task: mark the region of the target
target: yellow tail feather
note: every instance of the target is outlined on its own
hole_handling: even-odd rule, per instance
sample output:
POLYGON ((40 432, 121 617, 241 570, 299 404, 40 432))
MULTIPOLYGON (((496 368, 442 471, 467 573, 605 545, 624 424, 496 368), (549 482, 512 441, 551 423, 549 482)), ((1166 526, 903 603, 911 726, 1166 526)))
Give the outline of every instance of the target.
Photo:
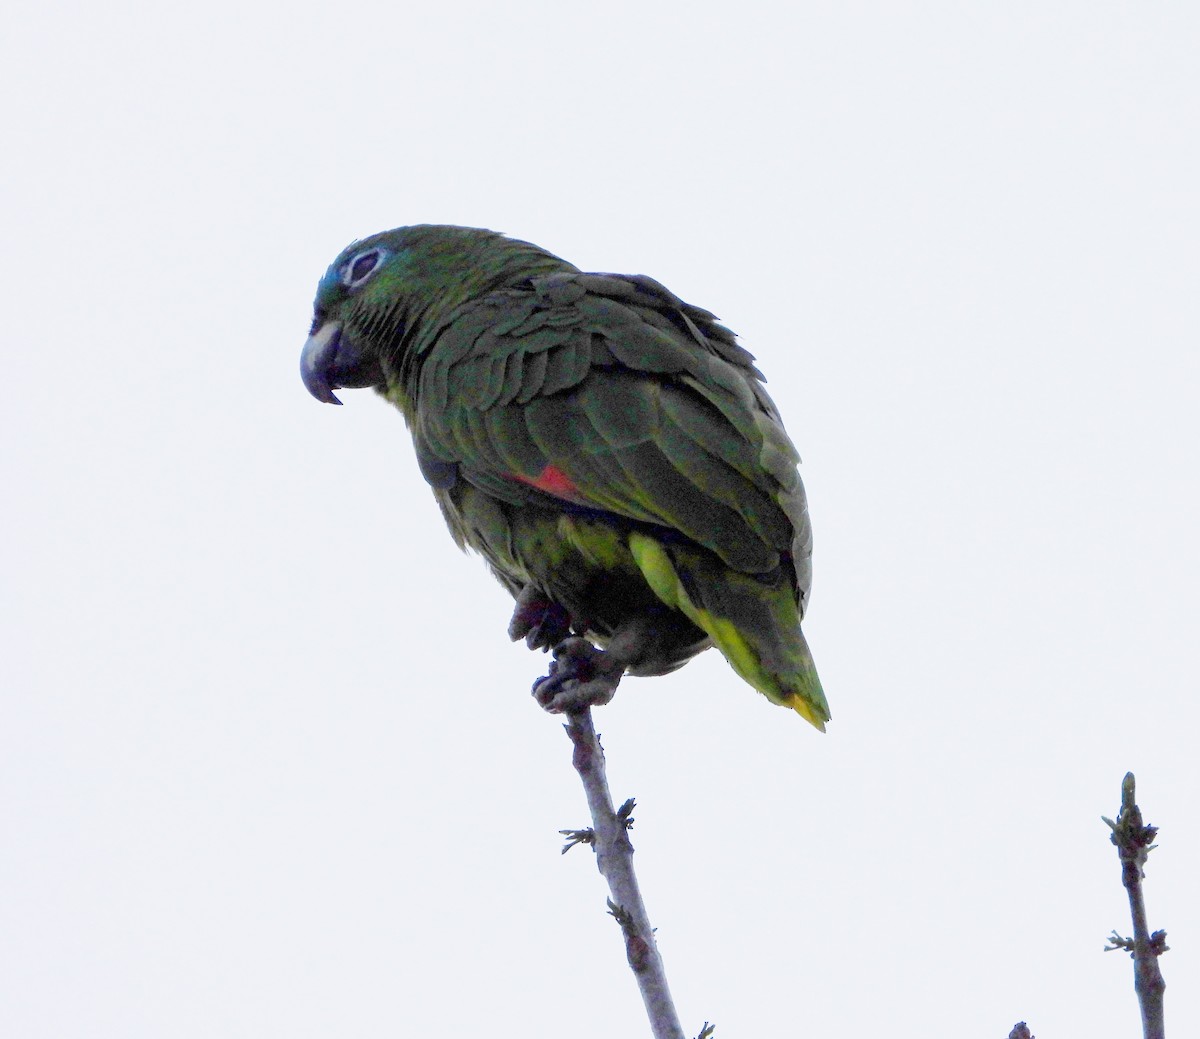
POLYGON ((759 654, 733 622, 696 605, 688 594, 665 547, 649 536, 633 532, 629 536, 629 547, 636 563, 654 593, 666 604, 681 611, 695 624, 708 634, 736 672, 746 681, 773 702, 790 708, 823 733, 829 712, 814 671, 805 683, 815 687, 807 697, 798 691, 785 689, 779 678, 763 668, 759 654))

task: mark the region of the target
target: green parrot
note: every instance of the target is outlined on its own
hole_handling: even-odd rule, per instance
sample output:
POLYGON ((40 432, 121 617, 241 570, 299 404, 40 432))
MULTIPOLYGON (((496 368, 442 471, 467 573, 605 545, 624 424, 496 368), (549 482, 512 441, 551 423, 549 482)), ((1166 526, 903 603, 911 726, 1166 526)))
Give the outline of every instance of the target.
POLYGON ((742 678, 774 703, 791 708, 823 732, 829 709, 800 625, 810 589, 811 531, 796 453, 751 356, 709 312, 683 302, 650 277, 587 273, 532 244, 481 229, 423 224, 386 231, 348 246, 319 282, 311 331, 300 360, 303 383, 317 400, 337 404, 337 388, 373 387, 403 412, 421 469, 459 546, 477 551, 517 601, 508 634, 554 654, 549 676, 536 683, 533 694, 548 711, 570 711, 610 699, 622 675, 665 675, 713 644, 742 678))

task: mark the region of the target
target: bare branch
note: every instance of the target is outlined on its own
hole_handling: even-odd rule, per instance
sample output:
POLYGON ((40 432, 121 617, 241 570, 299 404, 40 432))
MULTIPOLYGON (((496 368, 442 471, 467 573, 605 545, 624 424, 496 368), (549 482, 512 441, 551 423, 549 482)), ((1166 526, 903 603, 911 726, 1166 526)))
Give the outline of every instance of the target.
POLYGON ((632 863, 633 848, 628 835, 632 821, 633 799, 626 801, 618 812, 614 810, 606 776, 604 755, 594 729, 590 708, 567 714, 568 722, 564 727, 574 746, 573 764, 583 783, 593 823, 590 831, 559 831, 570 840, 567 849, 577 843, 590 843, 595 851, 598 869, 607 881, 611 896, 607 905, 624 935, 627 959, 638 983, 655 1039, 685 1039, 670 993, 662 962, 640 893, 632 863))
POLYGON ((1115 930, 1106 951, 1121 949, 1130 952, 1134 960, 1135 974, 1135 988, 1141 1010, 1144 1039, 1165 1039, 1163 997, 1165 983, 1157 959, 1166 950, 1166 931, 1149 932, 1142 890, 1145 865, 1158 828, 1143 823, 1141 812, 1135 800, 1135 776, 1128 772, 1123 780, 1121 809, 1116 822, 1104 817, 1112 832, 1111 841, 1118 849, 1122 870, 1122 879, 1128 895, 1134 930, 1134 938, 1122 938, 1115 930))

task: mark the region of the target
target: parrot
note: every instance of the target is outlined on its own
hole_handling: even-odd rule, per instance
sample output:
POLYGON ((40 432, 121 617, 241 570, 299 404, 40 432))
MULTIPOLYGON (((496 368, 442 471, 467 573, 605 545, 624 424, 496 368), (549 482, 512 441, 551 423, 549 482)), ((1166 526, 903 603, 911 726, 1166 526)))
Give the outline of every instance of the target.
POLYGON ((318 401, 340 405, 335 389, 373 388, 401 412, 412 437, 418 465, 459 548, 478 553, 515 601, 508 636, 553 654, 548 674, 533 685, 536 701, 555 714, 609 702, 623 675, 654 676, 672 672, 713 645, 747 685, 824 731, 830 712, 801 624, 811 589, 812 533, 797 454, 752 356, 711 312, 684 302, 651 277, 586 272, 534 244, 481 228, 426 224, 396 228, 354 242, 339 254, 318 283, 311 327, 299 361, 303 384, 318 401))

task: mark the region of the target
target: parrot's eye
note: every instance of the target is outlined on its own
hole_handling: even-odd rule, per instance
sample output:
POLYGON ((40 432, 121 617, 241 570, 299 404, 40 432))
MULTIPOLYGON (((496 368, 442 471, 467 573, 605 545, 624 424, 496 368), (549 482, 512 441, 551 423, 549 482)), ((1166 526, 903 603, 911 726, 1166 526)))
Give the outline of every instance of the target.
POLYGON ((358 287, 371 277, 380 265, 383 259, 383 251, 376 248, 358 254, 350 260, 344 269, 342 276, 342 282, 348 288, 353 289, 358 287))

